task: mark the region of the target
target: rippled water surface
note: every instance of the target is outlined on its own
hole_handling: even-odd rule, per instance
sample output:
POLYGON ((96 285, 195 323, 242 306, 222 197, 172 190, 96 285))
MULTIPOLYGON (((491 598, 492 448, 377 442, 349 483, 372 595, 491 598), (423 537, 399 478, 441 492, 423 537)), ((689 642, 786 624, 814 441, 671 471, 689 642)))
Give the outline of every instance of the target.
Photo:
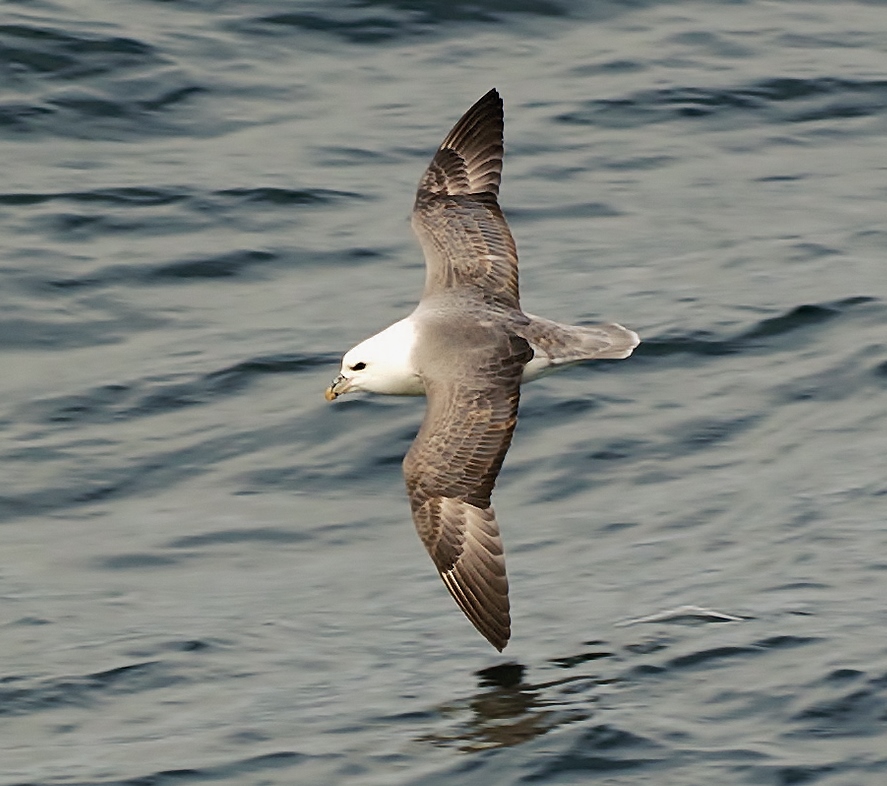
POLYGON ((9 0, 0 11, 0 715, 0 786, 148 784, 627 784, 882 785, 887 779, 887 267, 887 16, 882 2, 422 2, 9 0), (523 302, 528 311, 571 322, 618 319, 644 339, 632 359, 578 367, 525 388, 517 433, 494 497, 509 556, 515 635, 501 657, 480 638, 449 599, 412 528, 399 465, 423 415, 423 401, 352 397, 328 406, 321 395, 346 348, 409 312, 425 273, 407 221, 417 178, 458 115, 493 85, 505 97, 507 157, 501 198, 521 251, 523 302))

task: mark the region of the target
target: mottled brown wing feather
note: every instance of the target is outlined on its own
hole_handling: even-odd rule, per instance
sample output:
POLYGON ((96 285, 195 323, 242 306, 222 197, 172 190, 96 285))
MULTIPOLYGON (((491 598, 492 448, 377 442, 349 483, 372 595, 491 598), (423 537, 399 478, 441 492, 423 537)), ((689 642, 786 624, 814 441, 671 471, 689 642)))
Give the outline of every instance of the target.
POLYGON ((450 288, 476 288, 489 300, 514 308, 519 307, 517 255, 513 238, 497 201, 503 157, 503 102, 494 88, 481 98, 459 121, 447 136, 420 181, 413 212, 412 224, 422 246, 426 261, 425 297, 450 288))
POLYGON ((460 364, 462 373, 447 379, 437 377, 431 372, 425 381, 428 406, 423 424, 404 461, 404 473, 416 529, 453 598, 478 631, 501 652, 510 637, 508 587, 503 550, 498 525, 489 498, 508 449, 516 423, 522 370, 532 357, 532 350, 524 339, 503 334, 499 343, 469 351, 460 364))
POLYGON ((504 554, 498 526, 492 507, 480 508, 458 499, 447 497, 431 497, 413 510, 413 517, 418 531, 436 566, 445 585, 463 612, 481 634, 500 652, 510 639, 510 607, 504 554))

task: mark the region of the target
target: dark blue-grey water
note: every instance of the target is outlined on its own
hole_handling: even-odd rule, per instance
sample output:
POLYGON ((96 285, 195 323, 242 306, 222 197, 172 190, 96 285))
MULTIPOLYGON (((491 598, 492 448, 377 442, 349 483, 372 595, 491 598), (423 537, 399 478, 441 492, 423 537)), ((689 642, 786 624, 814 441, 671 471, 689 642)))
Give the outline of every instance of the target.
POLYGON ((599 784, 879 786, 887 781, 887 16, 883 2, 656 2, 357 0, 351 2, 6 0, 0 17, 0 786, 226 784, 420 785, 599 784), (328 406, 321 395, 346 348, 409 312, 425 275, 407 220, 419 174, 452 122, 493 85, 506 100, 506 163, 501 199, 521 252, 525 309, 568 322, 619 320, 644 338, 632 359, 574 369, 525 388, 519 426, 494 499, 509 553, 514 639, 501 657, 478 636, 449 598, 413 530, 399 466, 423 413, 423 401, 355 397, 328 406))

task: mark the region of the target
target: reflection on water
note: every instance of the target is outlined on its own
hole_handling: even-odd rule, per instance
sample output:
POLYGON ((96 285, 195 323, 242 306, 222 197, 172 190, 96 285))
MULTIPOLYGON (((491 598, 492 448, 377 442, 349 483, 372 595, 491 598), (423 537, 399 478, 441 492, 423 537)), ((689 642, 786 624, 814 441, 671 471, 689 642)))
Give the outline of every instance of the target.
MULTIPOLYGON (((545 734, 559 727, 591 717, 593 710, 570 705, 575 703, 568 698, 562 701, 556 696, 568 687, 583 694, 581 704, 594 704, 593 689, 596 684, 605 684, 598 678, 587 676, 575 676, 534 684, 525 682, 526 667, 517 663, 509 662, 478 671, 478 689, 472 697, 459 702, 440 706, 438 710, 444 718, 469 716, 444 733, 423 735, 420 740, 447 746, 454 746, 463 751, 471 751, 514 746, 545 734)), ((605 653, 590 653, 578 659, 576 663, 609 656, 605 653)))

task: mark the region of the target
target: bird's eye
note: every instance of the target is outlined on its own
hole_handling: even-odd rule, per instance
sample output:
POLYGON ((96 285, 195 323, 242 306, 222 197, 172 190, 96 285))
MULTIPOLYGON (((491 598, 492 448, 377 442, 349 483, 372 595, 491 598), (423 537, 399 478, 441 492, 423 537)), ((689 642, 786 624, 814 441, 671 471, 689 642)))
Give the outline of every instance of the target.
POLYGON ((362 370, 366 368, 366 363, 364 362, 358 362, 350 367, 352 371, 358 371, 362 370))

